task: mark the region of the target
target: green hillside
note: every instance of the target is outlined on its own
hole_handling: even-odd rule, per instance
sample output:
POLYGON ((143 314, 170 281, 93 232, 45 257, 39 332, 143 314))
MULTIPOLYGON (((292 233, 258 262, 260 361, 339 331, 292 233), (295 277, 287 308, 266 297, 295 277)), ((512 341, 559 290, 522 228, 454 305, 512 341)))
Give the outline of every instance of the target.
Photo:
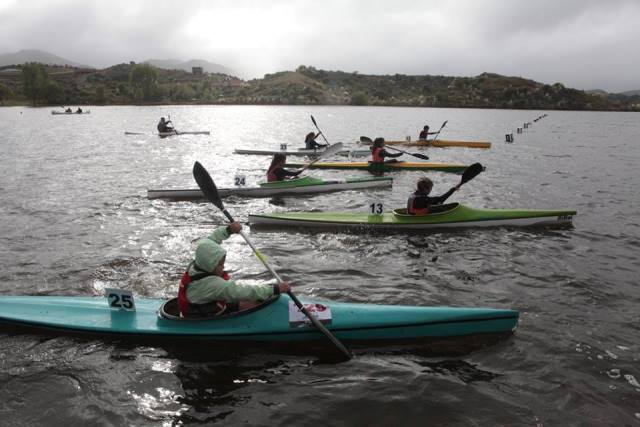
MULTIPOLYGON (((548 85, 519 77, 509 77, 487 72, 475 77, 388 75, 374 75, 321 70, 301 65, 297 70, 267 74, 263 78, 246 81, 224 74, 195 74, 180 70, 164 70, 144 64, 118 64, 101 70, 60 66, 44 66, 48 86, 36 100, 37 105, 94 105, 215 104, 341 105, 404 106, 475 108, 598 110, 620 111, 627 110, 640 111, 639 97, 605 96, 568 88, 559 83, 548 85)), ((30 104, 34 98, 26 96, 22 71, 23 65, 0 67, 0 101, 7 105, 30 104)))

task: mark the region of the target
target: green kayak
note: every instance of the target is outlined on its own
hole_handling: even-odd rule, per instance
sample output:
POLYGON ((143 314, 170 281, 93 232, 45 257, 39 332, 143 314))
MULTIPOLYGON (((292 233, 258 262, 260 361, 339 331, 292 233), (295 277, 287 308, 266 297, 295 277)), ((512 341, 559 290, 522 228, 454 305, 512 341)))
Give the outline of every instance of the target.
POLYGON ((572 210, 536 210, 514 209, 482 209, 469 207, 459 203, 431 206, 431 213, 426 215, 408 215, 405 209, 398 209, 378 215, 373 215, 366 213, 332 212, 298 212, 263 214, 249 214, 249 221, 252 226, 270 226, 345 229, 423 230, 447 228, 510 226, 559 226, 571 224, 576 211, 572 210))
MULTIPOLYGON (((171 343, 177 339, 227 341, 291 342, 321 341, 326 339, 299 311, 287 295, 275 297, 250 310, 208 318, 186 319, 177 316, 177 299, 168 300, 140 298, 134 301, 132 296, 113 299, 108 289, 108 297, 38 296, 0 296, 0 323, 5 327, 26 328, 30 331, 47 331, 101 335, 105 334, 119 338, 136 337, 159 338, 171 343), (127 312, 123 307, 134 310, 127 312)), ((517 311, 507 309, 378 305, 302 300, 303 304, 339 339, 349 342, 364 342, 393 343, 422 339, 476 336, 480 335, 509 333, 516 329, 519 315, 517 311)))

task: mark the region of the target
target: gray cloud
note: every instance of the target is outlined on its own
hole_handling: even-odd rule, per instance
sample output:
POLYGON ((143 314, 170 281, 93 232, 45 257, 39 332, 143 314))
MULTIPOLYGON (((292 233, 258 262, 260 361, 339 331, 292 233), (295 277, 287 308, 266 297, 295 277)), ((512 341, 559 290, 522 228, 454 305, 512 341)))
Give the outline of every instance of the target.
POLYGON ((0 52, 10 52, 25 48, 43 49, 75 61, 100 66, 149 58, 204 59, 238 69, 246 77, 255 77, 305 64, 320 68, 368 73, 436 74, 470 76, 486 71, 521 76, 548 83, 561 82, 569 86, 585 89, 596 88, 618 91, 640 88, 640 56, 635 42, 640 39, 640 2, 633 0, 598 1, 594 0, 535 1, 517 0, 443 0, 437 1, 387 0, 281 0, 259 1, 252 0, 134 1, 89 2, 85 0, 31 1, 0 0, 0 52))

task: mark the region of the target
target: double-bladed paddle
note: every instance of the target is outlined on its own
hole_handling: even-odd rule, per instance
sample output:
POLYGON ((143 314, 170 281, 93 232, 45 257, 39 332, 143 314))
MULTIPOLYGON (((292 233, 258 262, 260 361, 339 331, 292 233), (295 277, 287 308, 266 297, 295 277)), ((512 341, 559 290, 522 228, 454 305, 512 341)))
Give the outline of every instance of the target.
POLYGON ((448 122, 449 121, 444 121, 440 128, 433 139, 431 141, 432 143, 438 138, 439 134, 444 127, 445 127, 448 122))
POLYGON ((342 150, 343 150, 343 144, 340 142, 338 142, 329 146, 324 151, 319 152, 318 157, 303 167, 300 171, 301 172, 307 169, 312 165, 320 160, 331 156, 342 150))
MULTIPOLYGON (((389 146, 385 145, 385 148, 388 148, 406 154, 425 160, 429 160, 429 157, 425 155, 418 153, 410 153, 406 151, 389 146)), ((371 138, 364 136, 360 136, 360 142, 368 144, 372 144, 373 142, 371 138)))
POLYGON ((331 145, 324 135, 322 131, 320 130, 314 117, 311 114, 311 119, 316 128, 327 144, 327 145, 331 145))
POLYGON ((475 163, 466 168, 462 175, 460 184, 458 185, 460 186, 464 184, 474 178, 480 173, 485 170, 485 167, 483 166, 479 163, 475 163))
MULTIPOLYGON (((193 175, 198 185, 208 200, 218 207, 230 222, 234 222, 234 218, 231 215, 225 208, 223 202, 219 196, 217 188, 211 177, 207 171, 200 163, 196 161, 193 167, 193 175)), ((289 290, 288 294, 290 298, 298 308, 311 322, 318 330, 324 334, 345 357, 347 360, 353 357, 351 353, 322 323, 305 308, 293 293, 289 290)), ((254 246, 252 242, 243 230, 240 230, 240 234, 251 248, 256 256, 279 283, 283 283, 282 279, 278 274, 271 266, 264 255, 254 246)))

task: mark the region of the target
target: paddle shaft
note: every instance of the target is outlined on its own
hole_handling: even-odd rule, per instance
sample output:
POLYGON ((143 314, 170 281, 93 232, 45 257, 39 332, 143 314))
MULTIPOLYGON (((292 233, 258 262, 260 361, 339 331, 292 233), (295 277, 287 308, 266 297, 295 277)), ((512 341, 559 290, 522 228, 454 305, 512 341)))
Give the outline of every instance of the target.
POLYGON ((387 148, 413 156, 424 160, 428 160, 429 158, 428 156, 417 153, 411 153, 394 147, 388 146, 385 145, 385 148, 387 148))
MULTIPOLYGON (((429 158, 428 156, 417 153, 410 153, 397 148, 392 147, 385 145, 385 147, 416 157, 424 160, 428 160, 429 158)), ((360 138, 360 142, 364 142, 369 144, 373 143, 373 142, 370 137, 362 136, 360 138)))
POLYGON ((319 128, 313 115, 311 115, 311 119, 315 126, 318 131, 322 137, 328 145, 331 145, 324 135, 322 131, 319 128))
POLYGON ((448 121, 444 121, 440 128, 433 139, 431 140, 432 144, 438 138, 439 134, 443 128, 444 128, 448 121))
MULTIPOLYGON (((309 312, 293 293, 290 289, 287 294, 297 307, 312 323, 320 331, 342 352, 347 359, 351 359, 353 357, 349 350, 339 341, 331 333, 316 317, 309 312)), ((269 263, 264 255, 255 247, 253 243, 242 229, 239 233, 251 248, 256 256, 273 276, 279 284, 283 283, 284 281, 269 263)), ((222 211, 230 222, 234 222, 234 220, 230 213, 225 208, 222 211)))
MULTIPOLYGON (((235 222, 234 218, 226 209, 219 196, 218 191, 214 183, 209 174, 199 162, 195 162, 193 170, 193 175, 199 187, 207 197, 215 206, 219 208, 230 222, 235 222)), ((314 316, 304 307, 296 297, 291 290, 287 293, 291 299, 298 308, 311 322, 317 329, 325 335, 346 358, 347 360, 353 357, 349 350, 314 316)), ((258 258, 280 284, 283 282, 275 270, 271 267, 266 258, 253 244, 247 235, 240 229, 241 235, 254 252, 258 258)))

